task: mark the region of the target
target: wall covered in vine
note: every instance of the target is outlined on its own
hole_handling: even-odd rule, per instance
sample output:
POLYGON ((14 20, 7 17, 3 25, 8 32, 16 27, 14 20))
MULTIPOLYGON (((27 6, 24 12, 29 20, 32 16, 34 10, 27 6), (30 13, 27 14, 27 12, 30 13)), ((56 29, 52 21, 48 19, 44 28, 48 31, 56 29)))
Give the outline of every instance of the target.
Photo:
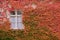
MULTIPOLYGON (((22 18, 23 20, 22 21, 23 21, 23 24, 24 24, 25 28, 24 30, 13 30, 11 29, 11 30, 9 30, 10 29, 10 26, 11 24, 10 23, 9 20, 7 18, 6 21, 4 22, 4 24, 1 25, 0 23, 0 28, 1 30, 0 30, 0 40, 60 40, 59 38, 60 38, 60 5, 59 2, 57 0, 51 2, 49 1, 49 3, 48 2, 42 2, 43 1, 39 2, 39 1, 32 1, 32 2, 36 2, 37 3, 37 7, 34 10, 31 6, 32 3, 30 3, 30 1, 26 1, 26 3, 30 3, 29 5, 30 5, 30 7, 26 8, 24 10, 25 4, 22 3, 21 6, 20 3, 17 3, 16 2, 15 3, 11 0, 10 2, 12 3, 10 3, 13 8, 20 9, 21 7, 22 11, 23 11, 22 18), (58 2, 58 3, 55 3, 55 2, 58 2), (5 30, 8 30, 8 31, 5 31, 5 30), (17 6, 17 4, 19 5, 17 6), (54 2, 52 3, 52 2, 54 2), (4 29, 2 30, 2 29, 4 29), (16 5, 15 4, 16 4, 16 5), (23 5, 22 4, 23 4, 23 5), (20 5, 20 6, 19 6, 20 5), (3 31, 4 30, 4 31, 3 31)), ((19 1, 16 1, 19 2, 19 1)), ((27 5, 28 6, 28 5, 27 5)), ((14 9, 13 10, 14 10, 14 9)))
POLYGON ((53 6, 42 5, 42 6, 38 7, 36 9, 30 9, 28 11, 24 11, 24 13, 23 13, 23 22, 25 26, 25 32, 27 32, 27 34, 30 34, 31 31, 31 35, 38 37, 39 40, 40 40, 41 37, 42 37, 42 40, 57 40, 57 39, 53 39, 53 38, 52 39, 48 39, 48 38, 50 38, 50 37, 47 37, 47 39, 43 39, 44 35, 43 33, 45 33, 45 32, 50 35, 49 33, 54 34, 54 35, 51 36, 53 36, 55 35, 60 38, 60 35, 59 35, 60 31, 59 31, 59 28, 60 28, 59 24, 60 22, 58 22, 60 19, 57 18, 60 18, 59 16, 60 16, 59 12, 60 13, 60 10, 59 10, 60 9, 59 6, 55 7, 53 6), (43 35, 43 37, 40 35, 40 32, 41 32, 41 34, 43 35), (51 31, 49 32, 49 30, 51 31), (44 32, 42 33, 42 32, 44 32), (47 31, 48 31, 48 32, 47 31))

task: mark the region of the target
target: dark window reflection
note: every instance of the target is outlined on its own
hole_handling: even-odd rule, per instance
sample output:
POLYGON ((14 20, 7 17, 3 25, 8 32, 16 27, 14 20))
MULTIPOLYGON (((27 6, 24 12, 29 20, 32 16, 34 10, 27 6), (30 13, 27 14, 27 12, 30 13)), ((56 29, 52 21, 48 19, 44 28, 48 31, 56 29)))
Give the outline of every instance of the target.
POLYGON ((22 13, 19 9, 17 12, 17 15, 21 15, 22 13))
POLYGON ((11 11, 11 15, 15 15, 15 11, 11 11))

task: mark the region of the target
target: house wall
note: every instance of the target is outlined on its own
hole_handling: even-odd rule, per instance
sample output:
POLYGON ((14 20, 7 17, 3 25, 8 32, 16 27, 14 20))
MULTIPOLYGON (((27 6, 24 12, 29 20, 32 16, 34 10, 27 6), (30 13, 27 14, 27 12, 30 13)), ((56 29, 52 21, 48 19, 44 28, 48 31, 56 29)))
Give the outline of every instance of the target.
POLYGON ((51 29, 51 32, 55 34, 60 38, 60 33, 59 35, 60 31, 60 6, 59 8, 60 4, 59 3, 56 3, 52 4, 41 4, 41 6, 40 6, 35 9, 29 9, 28 11, 24 11, 23 16, 23 24, 24 22, 26 32, 30 32, 32 29, 35 30, 39 30, 40 27, 45 27, 46 28, 47 27, 50 31, 51 29))
MULTIPOLYGON (((6 7, 6 10, 10 11, 9 12, 16 9, 18 10, 19 9, 23 11, 23 17, 26 15, 24 12, 28 12, 29 11, 34 10, 38 9, 39 11, 39 8, 46 9, 45 7, 48 7, 49 10, 50 8, 53 9, 51 8, 58 9, 59 9, 60 4, 59 4, 58 0, 42 0, 44 1, 40 0, 42 1, 38 0, 26 0, 22 1, 18 0, 19 1, 12 0, 8 0, 7 2, 6 0, 6 5, 8 5, 8 3, 11 7, 12 8, 6 7), (33 4, 37 5, 36 6, 36 9, 33 8, 32 5, 33 4), (12 10, 9 10, 10 9, 12 10)), ((5 6, 4 4, 3 6, 5 6)), ((47 12, 47 14, 48 14, 48 13, 47 12)), ((27 14, 27 16, 28 16, 28 15, 27 14)), ((24 19, 25 18, 23 18, 23 19, 24 19)))

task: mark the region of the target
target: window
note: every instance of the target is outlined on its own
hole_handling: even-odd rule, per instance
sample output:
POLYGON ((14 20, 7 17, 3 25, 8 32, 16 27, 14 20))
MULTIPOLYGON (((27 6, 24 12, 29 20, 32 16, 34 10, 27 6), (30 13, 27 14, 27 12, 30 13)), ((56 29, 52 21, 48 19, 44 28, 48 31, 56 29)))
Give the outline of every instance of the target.
POLYGON ((22 15, 21 11, 17 10, 18 11, 11 11, 10 17, 11 25, 11 29, 24 29, 24 27, 22 21, 22 15))
POLYGON ((11 15, 15 15, 15 11, 11 11, 11 15))
POLYGON ((17 14, 17 15, 21 15, 22 14, 18 9, 17 14))

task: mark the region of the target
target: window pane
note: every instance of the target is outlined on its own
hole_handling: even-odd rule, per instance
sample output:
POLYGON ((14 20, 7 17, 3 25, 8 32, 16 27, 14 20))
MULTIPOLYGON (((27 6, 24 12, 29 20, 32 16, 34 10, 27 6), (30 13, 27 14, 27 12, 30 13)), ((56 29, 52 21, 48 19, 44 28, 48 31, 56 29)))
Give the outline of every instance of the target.
POLYGON ((10 18, 10 22, 16 22, 16 17, 15 16, 11 16, 10 18))
POLYGON ((24 29, 24 28, 23 24, 19 22, 20 23, 17 23, 18 30, 19 29, 24 29))
POLYGON ((17 17, 17 22, 22 22, 22 17, 20 16, 17 17))
POLYGON ((17 15, 21 15, 22 13, 22 12, 18 10, 17 13, 17 15))
POLYGON ((15 15, 15 11, 11 11, 11 15, 15 15))
POLYGON ((11 23, 11 29, 17 29, 16 24, 17 23, 11 23))

